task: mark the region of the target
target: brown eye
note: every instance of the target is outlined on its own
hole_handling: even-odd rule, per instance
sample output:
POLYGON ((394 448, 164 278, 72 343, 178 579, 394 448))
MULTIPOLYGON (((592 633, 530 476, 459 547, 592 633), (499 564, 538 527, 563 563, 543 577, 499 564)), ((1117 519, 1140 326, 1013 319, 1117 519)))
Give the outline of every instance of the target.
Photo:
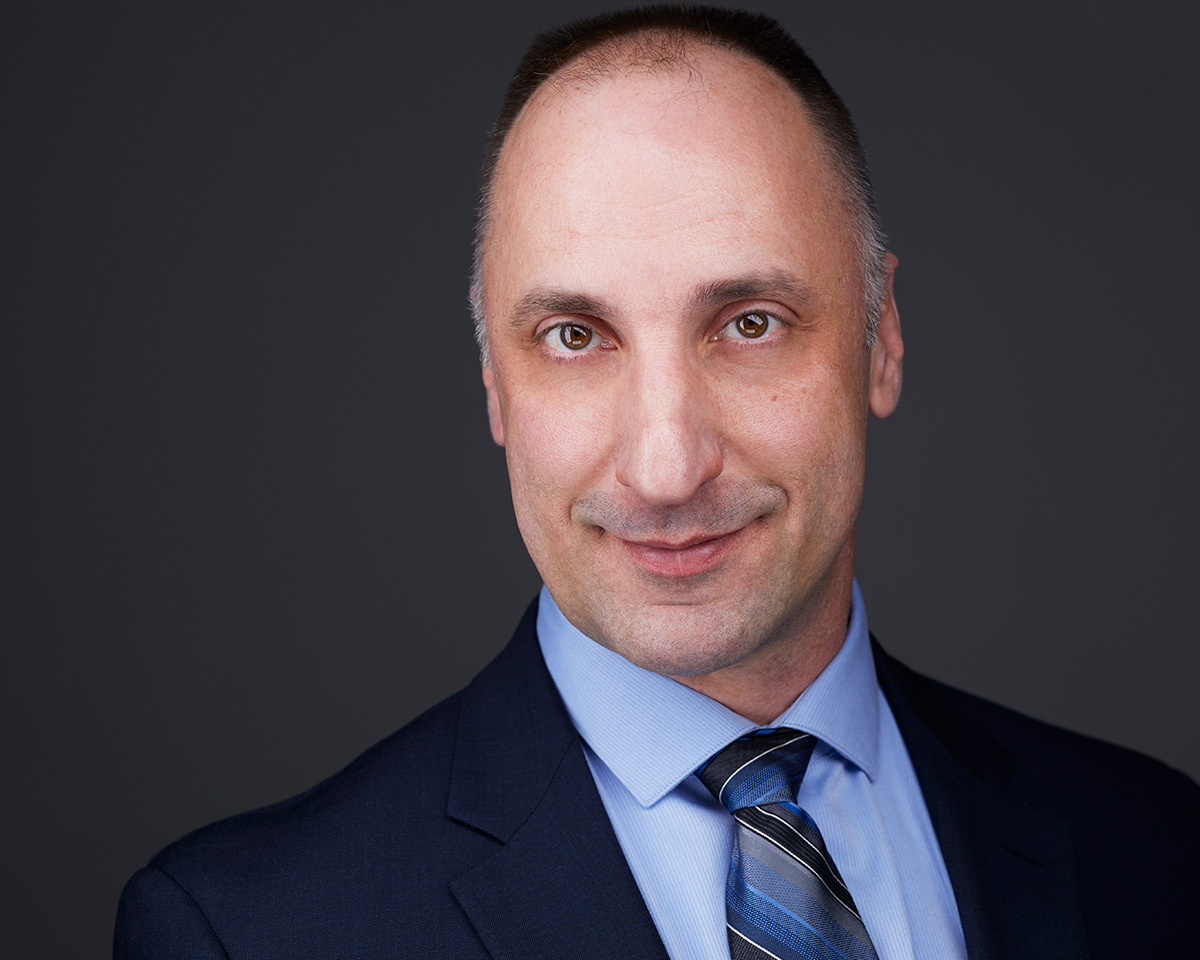
POLYGON ((769 324, 769 319, 764 313, 752 312, 737 318, 735 322, 736 329, 741 336, 747 338, 759 338, 767 331, 769 324))
POLYGON ((563 324, 559 329, 559 334, 562 344, 570 350, 581 350, 589 344, 593 334, 589 328, 578 324, 563 324))

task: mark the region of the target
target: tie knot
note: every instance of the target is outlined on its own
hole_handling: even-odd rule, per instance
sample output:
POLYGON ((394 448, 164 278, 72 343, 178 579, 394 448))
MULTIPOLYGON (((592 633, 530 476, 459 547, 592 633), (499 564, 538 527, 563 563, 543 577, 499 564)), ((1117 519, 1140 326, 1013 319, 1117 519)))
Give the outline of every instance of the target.
POLYGON ((795 803, 797 791, 805 773, 816 739, 813 735, 793 729, 782 727, 774 729, 756 731, 734 741, 711 758, 697 773, 702 782, 718 801, 731 812, 746 807, 770 803, 788 802, 795 803))

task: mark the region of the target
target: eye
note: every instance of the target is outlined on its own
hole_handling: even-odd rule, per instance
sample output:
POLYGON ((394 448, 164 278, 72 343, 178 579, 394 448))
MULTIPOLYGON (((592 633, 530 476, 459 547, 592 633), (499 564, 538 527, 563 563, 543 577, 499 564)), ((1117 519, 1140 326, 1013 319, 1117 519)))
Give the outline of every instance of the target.
POLYGON ((778 328, 781 322, 778 318, 771 314, 760 310, 753 310, 739 315, 726 323, 719 333, 717 338, 749 340, 760 339, 778 328))
POLYGON ((546 347, 552 352, 560 354, 583 353, 595 348, 608 346, 608 341, 604 340, 592 327, 578 322, 563 322, 547 329, 542 336, 546 347))

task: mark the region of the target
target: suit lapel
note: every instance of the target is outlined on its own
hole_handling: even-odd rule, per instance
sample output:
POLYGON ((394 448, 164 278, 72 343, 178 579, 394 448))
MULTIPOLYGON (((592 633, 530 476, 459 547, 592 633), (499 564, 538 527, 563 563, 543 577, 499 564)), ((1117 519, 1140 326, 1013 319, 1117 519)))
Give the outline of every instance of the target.
POLYGON ((495 960, 574 957, 604 960, 616 956, 666 959, 666 954, 615 836, 586 761, 580 741, 542 660, 535 636, 536 603, 530 607, 509 646, 464 693, 447 814, 452 819, 497 838, 502 844, 493 855, 451 882, 450 889, 495 960))
POLYGON ((878 678, 899 727, 923 793, 955 895, 970 960, 1084 959, 1086 941, 1076 880, 1074 847, 1070 824, 1010 797, 1008 788, 1019 771, 1018 760, 956 706, 936 683, 916 674, 891 659, 875 644, 874 649, 878 678))

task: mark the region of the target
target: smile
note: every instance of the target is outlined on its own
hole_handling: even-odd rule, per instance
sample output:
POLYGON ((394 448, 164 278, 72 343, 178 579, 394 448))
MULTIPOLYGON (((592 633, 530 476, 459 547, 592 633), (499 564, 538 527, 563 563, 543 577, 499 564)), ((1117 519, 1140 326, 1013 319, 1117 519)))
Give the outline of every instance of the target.
POLYGON ((677 579, 685 578, 709 571, 721 563, 731 551, 745 529, 744 527, 729 533, 708 537, 700 537, 674 544, 661 541, 619 541, 637 564, 648 573, 656 576, 677 579))

